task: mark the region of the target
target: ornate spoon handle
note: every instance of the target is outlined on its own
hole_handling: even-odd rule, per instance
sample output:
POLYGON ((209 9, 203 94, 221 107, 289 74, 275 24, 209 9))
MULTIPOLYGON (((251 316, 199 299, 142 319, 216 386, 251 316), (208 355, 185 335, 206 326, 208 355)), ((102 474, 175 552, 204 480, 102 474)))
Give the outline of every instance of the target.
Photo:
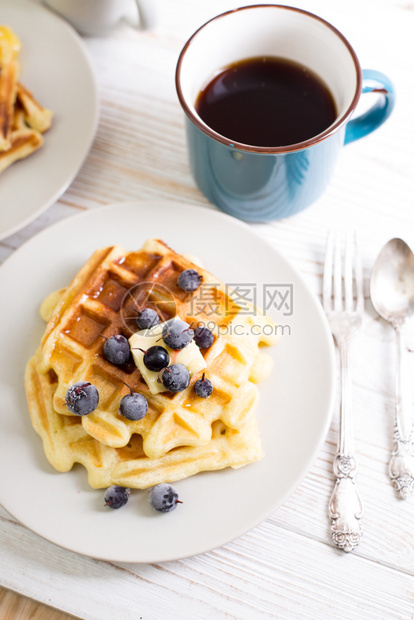
POLYGON ((403 439, 400 434, 397 423, 394 428, 394 448, 391 457, 388 470, 391 479, 395 487, 397 494, 400 499, 406 499, 414 492, 414 445, 412 435, 407 439, 403 439))
POLYGON ((352 426, 351 395, 352 383, 348 367, 348 340, 338 343, 340 354, 341 378, 341 396, 340 425, 338 441, 338 450, 333 463, 333 470, 336 480, 329 504, 329 514, 331 521, 331 535, 335 545, 346 552, 350 552, 359 544, 362 533, 361 525, 362 505, 354 479, 357 472, 357 464, 355 458, 352 454, 352 426))
POLYGON ((413 422, 410 407, 407 406, 407 400, 404 390, 407 384, 406 379, 403 373, 405 367, 403 358, 404 354, 404 348, 403 335, 401 327, 396 327, 397 345, 396 389, 395 423, 394 426, 394 447, 389 465, 389 475, 396 489, 397 494, 401 499, 405 499, 413 493, 414 489, 414 443, 413 422))

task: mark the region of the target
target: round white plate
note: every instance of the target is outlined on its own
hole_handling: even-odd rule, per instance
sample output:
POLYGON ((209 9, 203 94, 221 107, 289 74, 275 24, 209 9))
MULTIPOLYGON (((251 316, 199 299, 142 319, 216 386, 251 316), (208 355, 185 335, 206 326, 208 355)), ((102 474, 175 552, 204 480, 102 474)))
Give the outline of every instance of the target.
POLYGON ((47 9, 29 0, 3 0, 1 4, 0 23, 11 27, 23 43, 20 58, 21 71, 20 80, 42 105, 55 111, 52 127, 44 136, 44 143, 41 149, 27 158, 15 163, 0 175, 0 239, 5 238, 33 220, 57 200, 74 178, 89 151, 96 131, 98 116, 98 92, 94 73, 84 43, 71 26, 47 9))
POLYGON ((3 439, 0 454, 0 503, 19 521, 48 540, 73 551, 97 558, 127 562, 156 562, 181 558, 216 548, 239 536, 263 520, 283 502, 304 477, 317 453, 328 429, 333 400, 334 362, 332 339, 320 304, 288 261, 241 222, 219 212, 174 202, 132 202, 103 208, 69 218, 37 235, 15 252, 0 268, 0 288, 3 302, 0 306, 0 369, 0 434, 3 439), (80 465, 67 473, 57 473, 46 461, 40 439, 31 427, 24 389, 24 367, 38 345, 45 327, 38 315, 39 304, 49 292, 66 285, 95 249, 117 243, 129 250, 137 249, 150 237, 160 238, 180 253, 190 253, 198 256, 206 268, 227 284, 244 286, 245 290, 256 291, 259 304, 262 289, 285 292, 291 286, 290 307, 269 312, 285 330, 276 346, 268 349, 275 361, 274 372, 259 385, 261 396, 257 412, 265 455, 261 461, 237 470, 230 469, 200 474, 175 483, 182 501, 175 511, 167 514, 157 513, 148 504, 148 491, 133 491, 127 505, 118 511, 103 507, 103 490, 89 489, 85 470, 80 465))

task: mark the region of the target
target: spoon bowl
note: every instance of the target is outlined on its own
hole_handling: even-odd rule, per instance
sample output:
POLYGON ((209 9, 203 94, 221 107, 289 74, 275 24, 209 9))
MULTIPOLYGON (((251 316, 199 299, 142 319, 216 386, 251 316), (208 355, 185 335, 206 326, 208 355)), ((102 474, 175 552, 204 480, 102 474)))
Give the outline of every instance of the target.
POLYGON ((402 240, 398 238, 393 238, 383 248, 377 258, 371 275, 370 290, 371 300, 375 309, 379 315, 395 327, 402 326, 409 317, 414 314, 414 255, 409 246, 402 240))

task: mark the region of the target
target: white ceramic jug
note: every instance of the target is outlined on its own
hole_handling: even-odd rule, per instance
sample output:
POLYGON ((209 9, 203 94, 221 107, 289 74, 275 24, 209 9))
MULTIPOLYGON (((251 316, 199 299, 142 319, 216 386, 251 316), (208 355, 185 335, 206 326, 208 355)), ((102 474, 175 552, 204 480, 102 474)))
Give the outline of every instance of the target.
POLYGON ((156 0, 43 0, 47 5, 73 25, 80 34, 91 36, 102 36, 111 31, 120 21, 125 20, 133 26, 141 30, 154 28, 156 20, 156 0))

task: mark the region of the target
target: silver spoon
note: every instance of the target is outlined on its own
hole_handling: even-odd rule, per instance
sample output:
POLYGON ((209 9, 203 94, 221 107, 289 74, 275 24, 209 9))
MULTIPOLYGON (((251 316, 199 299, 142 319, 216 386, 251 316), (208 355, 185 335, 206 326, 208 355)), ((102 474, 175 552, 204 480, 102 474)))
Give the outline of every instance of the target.
POLYGON ((392 325, 396 332, 397 358, 395 394, 396 400, 395 406, 394 447, 389 465, 389 474, 399 497, 405 500, 414 490, 414 437, 413 420, 410 405, 407 401, 404 390, 404 361, 405 351, 403 330, 408 318, 414 314, 414 254, 406 243, 400 239, 394 238, 385 245, 378 256, 371 275, 370 288, 371 301, 378 314, 392 325))

